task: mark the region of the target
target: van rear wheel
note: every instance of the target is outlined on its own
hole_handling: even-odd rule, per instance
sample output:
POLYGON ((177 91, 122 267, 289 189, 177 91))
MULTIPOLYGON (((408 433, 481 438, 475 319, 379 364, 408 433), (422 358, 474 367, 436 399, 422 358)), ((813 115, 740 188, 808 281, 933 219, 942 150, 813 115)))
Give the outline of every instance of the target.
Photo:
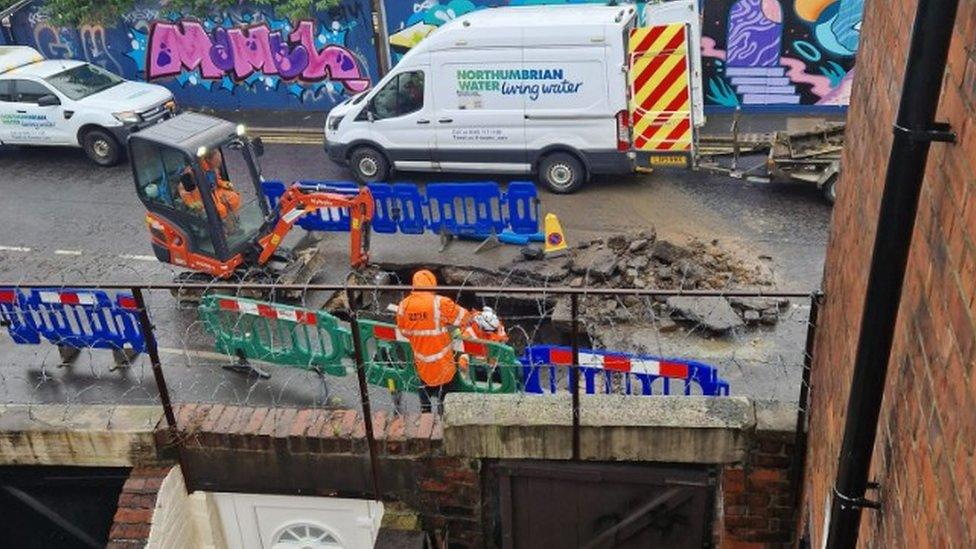
POLYGON ((390 168, 389 164, 384 155, 374 148, 368 147, 359 147, 352 151, 350 158, 349 165, 355 179, 360 183, 368 183, 385 181, 389 177, 390 168))
POLYGON ((585 182, 585 171, 581 162, 572 155, 565 153, 555 153, 542 158, 539 169, 539 176, 542 182, 553 192, 559 194, 567 194, 575 192, 585 182))

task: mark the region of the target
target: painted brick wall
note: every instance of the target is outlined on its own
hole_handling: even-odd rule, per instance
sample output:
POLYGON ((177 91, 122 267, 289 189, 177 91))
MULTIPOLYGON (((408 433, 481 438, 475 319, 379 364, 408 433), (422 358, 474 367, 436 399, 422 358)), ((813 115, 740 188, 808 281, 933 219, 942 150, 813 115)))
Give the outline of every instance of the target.
MULTIPOLYGON (((882 547, 964 546, 976 536, 976 525, 970 519, 976 511, 976 462, 973 455, 976 425, 976 374, 973 370, 976 337, 974 333, 976 274, 976 32, 976 1, 961 0, 956 28, 944 30, 953 36, 938 118, 949 121, 959 136, 959 145, 933 145, 920 202, 874 455, 873 476, 881 484, 882 512, 865 511, 861 529, 861 546, 882 547)), ((849 115, 843 174, 836 203, 825 269, 826 299, 817 336, 812 377, 810 433, 805 499, 814 548, 822 543, 825 504, 834 480, 871 251, 894 119, 896 113, 916 0, 866 3, 857 71, 849 115)))

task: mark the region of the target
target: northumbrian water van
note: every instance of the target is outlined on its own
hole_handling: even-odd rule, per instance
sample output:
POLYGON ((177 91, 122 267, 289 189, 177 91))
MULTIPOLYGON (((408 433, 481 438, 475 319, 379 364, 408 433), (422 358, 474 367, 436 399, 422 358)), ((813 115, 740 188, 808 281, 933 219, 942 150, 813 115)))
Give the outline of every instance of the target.
MULTIPOLYGON (((635 42, 637 17, 634 5, 575 5, 488 8, 469 13, 441 26, 408 51, 399 62, 375 87, 336 106, 326 119, 326 152, 333 161, 349 167, 359 182, 387 181, 393 171, 431 171, 500 174, 534 174, 554 192, 572 193, 592 175, 628 173, 635 169, 633 118, 631 67, 635 61, 627 45, 635 42)), ((697 56, 688 56, 691 32, 673 38, 657 30, 644 43, 671 43, 667 56, 677 48, 684 53, 682 59, 656 63, 680 77, 687 96, 697 56)), ((661 4, 668 7, 656 17, 674 19, 679 30, 698 21, 695 0, 661 4)), ((680 134, 677 130, 661 129, 660 134, 680 134)), ((694 103, 690 97, 682 105, 694 103)))

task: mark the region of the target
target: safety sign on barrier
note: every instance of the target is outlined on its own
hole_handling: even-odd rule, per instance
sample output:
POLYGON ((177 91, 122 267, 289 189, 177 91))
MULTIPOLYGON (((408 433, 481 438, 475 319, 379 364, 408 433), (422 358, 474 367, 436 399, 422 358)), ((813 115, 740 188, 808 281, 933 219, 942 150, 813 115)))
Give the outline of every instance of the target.
MULTIPOLYGON (((511 182, 505 191, 495 182, 474 182, 470 183, 428 183, 422 192, 416 184, 404 183, 374 183, 368 185, 376 203, 371 227, 373 231, 383 234, 397 233, 419 235, 428 231, 440 235, 482 237, 509 232, 519 235, 533 235, 539 232, 538 196, 535 185, 529 182, 511 182)), ((349 231, 349 213, 343 208, 327 208, 306 215, 296 223, 308 231, 349 231)), ((354 193, 359 188, 353 182, 299 181, 303 189, 342 193, 354 193)), ((274 208, 287 188, 281 181, 266 181, 261 184, 270 207, 274 208)))
POLYGON ((39 288, 24 292, 14 288, 0 288, 0 318, 15 342, 22 344, 39 344, 42 338, 57 346, 61 355, 62 365, 70 364, 84 348, 112 350, 117 366, 129 364, 136 355, 145 352, 145 344, 135 300, 131 294, 119 291, 113 298, 105 291, 64 288, 39 288))
MULTIPOLYGON (((602 374, 605 392, 609 392, 613 374, 623 374, 628 394, 671 394, 670 379, 683 380, 683 394, 692 394, 692 382, 698 385, 705 396, 729 396, 729 384, 719 378, 716 368, 699 362, 674 359, 666 359, 628 354, 580 349, 579 354, 579 367, 583 375, 586 394, 598 393, 597 376, 602 374), (632 386, 630 381, 636 381, 639 386, 632 386), (658 388, 655 392, 655 383, 659 380, 658 388)), ((531 346, 526 348, 522 358, 525 390, 530 393, 556 392, 558 383, 555 367, 567 367, 573 364, 572 349, 568 347, 550 346, 531 346), (541 376, 544 372, 548 374, 548 387, 543 387, 541 376)))

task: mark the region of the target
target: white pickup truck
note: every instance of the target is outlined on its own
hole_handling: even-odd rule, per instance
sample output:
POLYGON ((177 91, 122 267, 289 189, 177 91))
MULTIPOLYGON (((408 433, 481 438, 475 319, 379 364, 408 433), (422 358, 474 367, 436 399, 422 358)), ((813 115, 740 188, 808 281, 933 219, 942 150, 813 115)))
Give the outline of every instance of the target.
POLYGON ((111 166, 123 160, 127 136, 132 132, 170 117, 176 111, 176 104, 170 91, 159 85, 128 81, 97 66, 75 60, 46 60, 34 49, 22 46, 0 46, 0 145, 81 146, 91 160, 102 166, 111 166))

